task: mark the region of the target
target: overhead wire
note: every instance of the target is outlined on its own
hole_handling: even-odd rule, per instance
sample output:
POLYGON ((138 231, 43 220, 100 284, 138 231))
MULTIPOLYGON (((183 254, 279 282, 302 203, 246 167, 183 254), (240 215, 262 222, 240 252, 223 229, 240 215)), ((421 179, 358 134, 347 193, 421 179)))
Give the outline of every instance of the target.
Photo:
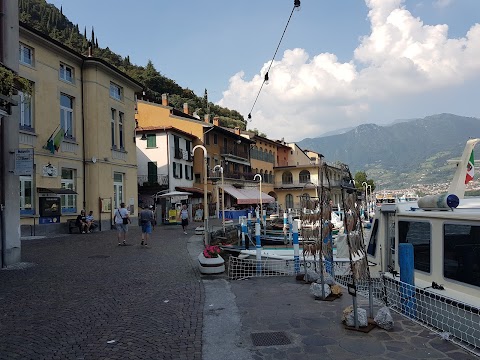
POLYGON ((300 8, 300 0, 295 0, 294 5, 291 12, 279 42, 273 56, 269 66, 265 74, 264 79, 258 92, 254 102, 250 111, 248 114, 248 119, 247 121, 251 119, 251 114, 256 104, 265 83, 269 81, 269 71, 272 66, 283 39, 291 19, 295 10, 300 8))

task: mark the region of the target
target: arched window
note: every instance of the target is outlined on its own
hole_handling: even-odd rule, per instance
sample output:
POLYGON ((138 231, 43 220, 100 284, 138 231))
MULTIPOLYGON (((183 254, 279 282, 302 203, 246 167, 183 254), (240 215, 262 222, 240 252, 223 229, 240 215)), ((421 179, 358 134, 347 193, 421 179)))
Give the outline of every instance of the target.
POLYGON ((273 185, 274 181, 274 176, 272 171, 270 171, 269 174, 270 183, 272 183, 273 185))
POLYGON ((287 171, 285 171, 282 175, 282 184, 293 184, 293 177, 291 172, 287 171))
POLYGON ((293 195, 291 194, 287 194, 285 198, 285 207, 286 209, 293 208, 294 203, 293 202, 293 195))
POLYGON ((310 181, 310 172, 307 170, 302 170, 299 175, 299 182, 302 183, 306 183, 310 181))

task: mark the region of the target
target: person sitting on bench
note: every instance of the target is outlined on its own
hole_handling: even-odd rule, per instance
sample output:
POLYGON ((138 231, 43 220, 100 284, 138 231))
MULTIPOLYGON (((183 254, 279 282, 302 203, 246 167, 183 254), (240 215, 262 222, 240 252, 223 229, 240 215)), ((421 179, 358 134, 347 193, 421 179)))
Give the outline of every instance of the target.
POLYGON ((88 231, 88 226, 85 213, 85 210, 81 210, 81 212, 79 216, 78 214, 76 221, 76 225, 78 226, 80 233, 84 234, 85 233, 88 231))
POLYGON ((90 211, 88 215, 86 216, 87 228, 87 233, 93 232, 93 231, 97 226, 97 225, 94 219, 93 212, 94 211, 90 211))

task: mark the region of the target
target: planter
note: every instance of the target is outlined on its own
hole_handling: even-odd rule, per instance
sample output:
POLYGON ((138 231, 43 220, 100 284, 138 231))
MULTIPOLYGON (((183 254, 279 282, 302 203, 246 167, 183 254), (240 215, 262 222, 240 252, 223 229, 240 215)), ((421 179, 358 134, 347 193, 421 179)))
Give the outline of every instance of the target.
POLYGON ((224 272, 225 270, 224 260, 220 255, 216 258, 205 258, 202 251, 202 253, 200 253, 198 257, 199 265, 200 272, 203 274, 219 274, 224 272))

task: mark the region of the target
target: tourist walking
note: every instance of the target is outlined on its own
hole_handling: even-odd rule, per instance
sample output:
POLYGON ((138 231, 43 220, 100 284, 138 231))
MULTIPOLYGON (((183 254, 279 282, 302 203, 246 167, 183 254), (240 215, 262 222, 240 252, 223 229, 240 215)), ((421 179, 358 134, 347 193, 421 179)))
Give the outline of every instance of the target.
POLYGON ((139 215, 141 228, 142 228, 141 242, 141 246, 142 245, 148 246, 149 233, 150 235, 154 226, 154 214, 152 209, 151 208, 144 207, 146 208, 143 208, 139 215))
POLYGON ((118 245, 126 245, 126 238, 128 230, 128 225, 131 221, 129 217, 129 211, 125 207, 125 203, 121 202, 120 207, 115 210, 114 221, 116 226, 117 232, 118 241, 118 245))
POLYGON ((184 204, 182 207, 182 209, 180 212, 180 216, 182 227, 185 235, 186 233, 187 235, 187 228, 189 221, 189 215, 187 207, 188 206, 184 204))

